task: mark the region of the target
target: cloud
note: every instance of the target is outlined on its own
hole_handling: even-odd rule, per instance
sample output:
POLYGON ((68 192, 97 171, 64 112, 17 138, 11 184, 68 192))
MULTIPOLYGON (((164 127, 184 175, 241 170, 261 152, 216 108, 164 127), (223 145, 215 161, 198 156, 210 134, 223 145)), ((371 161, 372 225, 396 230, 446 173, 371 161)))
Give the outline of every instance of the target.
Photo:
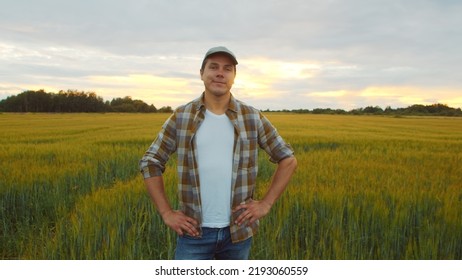
POLYGON ((344 96, 348 94, 348 92, 344 90, 340 90, 336 91, 318 92, 316 92, 308 94, 307 95, 311 97, 330 97, 328 98, 336 97, 340 97, 344 96))
POLYGON ((94 90, 106 99, 128 95, 149 98, 148 102, 176 106, 188 101, 192 95, 199 95, 203 89, 198 73, 203 54, 212 46, 225 45, 235 52, 239 59, 238 73, 233 93, 260 108, 307 108, 344 106, 349 108, 372 105, 387 106, 413 105, 407 103, 441 101, 453 106, 460 106, 462 52, 458 49, 462 43, 462 1, 383 0, 373 1, 256 0, 215 1, 207 0, 199 2, 182 0, 160 1, 89 0, 75 1, 44 0, 36 1, 17 0, 3 2, 0 15, 0 96, 19 93, 17 89, 67 89, 94 90), (385 96, 385 91, 394 93, 385 96))
POLYGON ((438 103, 447 104, 451 104, 456 107, 462 107, 462 99, 458 90, 454 90, 442 88, 433 89, 413 87, 370 87, 355 91, 341 90, 336 91, 316 92, 306 94, 305 97, 320 104, 331 104, 330 108, 341 109, 352 109, 370 106, 379 106, 383 108, 390 106, 395 108, 400 107, 406 107, 413 104, 418 104, 429 105, 438 103), (442 98, 439 96, 446 96, 446 98, 442 98), (350 102, 355 99, 354 103, 350 102))
POLYGON ((200 85, 192 83, 190 79, 178 78, 169 78, 145 74, 133 74, 126 76, 94 76, 88 77, 89 81, 98 92, 109 95, 119 97, 130 96, 134 99, 140 99, 144 100, 150 104, 153 104, 159 107, 166 106, 177 106, 184 102, 185 99, 194 99, 199 93, 191 90, 195 88, 199 88, 200 85))

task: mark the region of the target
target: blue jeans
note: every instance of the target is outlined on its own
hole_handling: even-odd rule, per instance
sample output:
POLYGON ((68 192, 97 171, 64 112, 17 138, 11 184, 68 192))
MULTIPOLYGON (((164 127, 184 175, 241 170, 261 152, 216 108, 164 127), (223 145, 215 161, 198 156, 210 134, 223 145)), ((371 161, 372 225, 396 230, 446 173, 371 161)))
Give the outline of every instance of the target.
POLYGON ((187 235, 179 236, 177 240, 177 245, 175 253, 175 260, 210 260, 214 259, 221 260, 248 260, 252 238, 236 243, 231 242, 230 230, 229 227, 221 228, 212 228, 202 227, 202 238, 192 237, 187 235))

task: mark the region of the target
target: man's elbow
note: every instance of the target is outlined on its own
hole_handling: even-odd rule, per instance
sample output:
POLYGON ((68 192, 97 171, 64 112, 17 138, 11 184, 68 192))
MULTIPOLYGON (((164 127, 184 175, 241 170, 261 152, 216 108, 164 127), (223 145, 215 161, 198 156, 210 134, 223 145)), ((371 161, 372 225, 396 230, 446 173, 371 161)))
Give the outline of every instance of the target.
POLYGON ((296 158, 294 157, 296 156, 290 156, 280 161, 280 165, 281 164, 286 168, 292 172, 294 172, 296 170, 298 163, 296 158))

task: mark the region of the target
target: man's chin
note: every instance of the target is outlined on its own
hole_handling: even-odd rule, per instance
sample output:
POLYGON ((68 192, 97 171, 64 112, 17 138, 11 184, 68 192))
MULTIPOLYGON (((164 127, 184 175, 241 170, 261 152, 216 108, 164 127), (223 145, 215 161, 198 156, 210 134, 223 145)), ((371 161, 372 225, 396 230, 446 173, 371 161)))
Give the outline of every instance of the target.
POLYGON ((229 94, 229 91, 219 90, 213 90, 209 92, 214 96, 219 97, 225 96, 229 94))

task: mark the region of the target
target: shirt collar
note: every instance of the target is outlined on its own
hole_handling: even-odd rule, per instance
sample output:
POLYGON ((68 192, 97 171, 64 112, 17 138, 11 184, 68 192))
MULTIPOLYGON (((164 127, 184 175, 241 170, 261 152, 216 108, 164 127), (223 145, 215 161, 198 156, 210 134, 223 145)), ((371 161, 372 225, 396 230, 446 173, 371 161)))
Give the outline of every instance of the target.
MULTIPOLYGON (((196 108, 197 111, 200 111, 205 110, 205 106, 204 99, 205 91, 201 96, 194 101, 196 108)), ((228 110, 233 111, 231 112, 237 113, 239 108, 238 102, 237 101, 231 93, 230 101, 228 106, 228 110)))

